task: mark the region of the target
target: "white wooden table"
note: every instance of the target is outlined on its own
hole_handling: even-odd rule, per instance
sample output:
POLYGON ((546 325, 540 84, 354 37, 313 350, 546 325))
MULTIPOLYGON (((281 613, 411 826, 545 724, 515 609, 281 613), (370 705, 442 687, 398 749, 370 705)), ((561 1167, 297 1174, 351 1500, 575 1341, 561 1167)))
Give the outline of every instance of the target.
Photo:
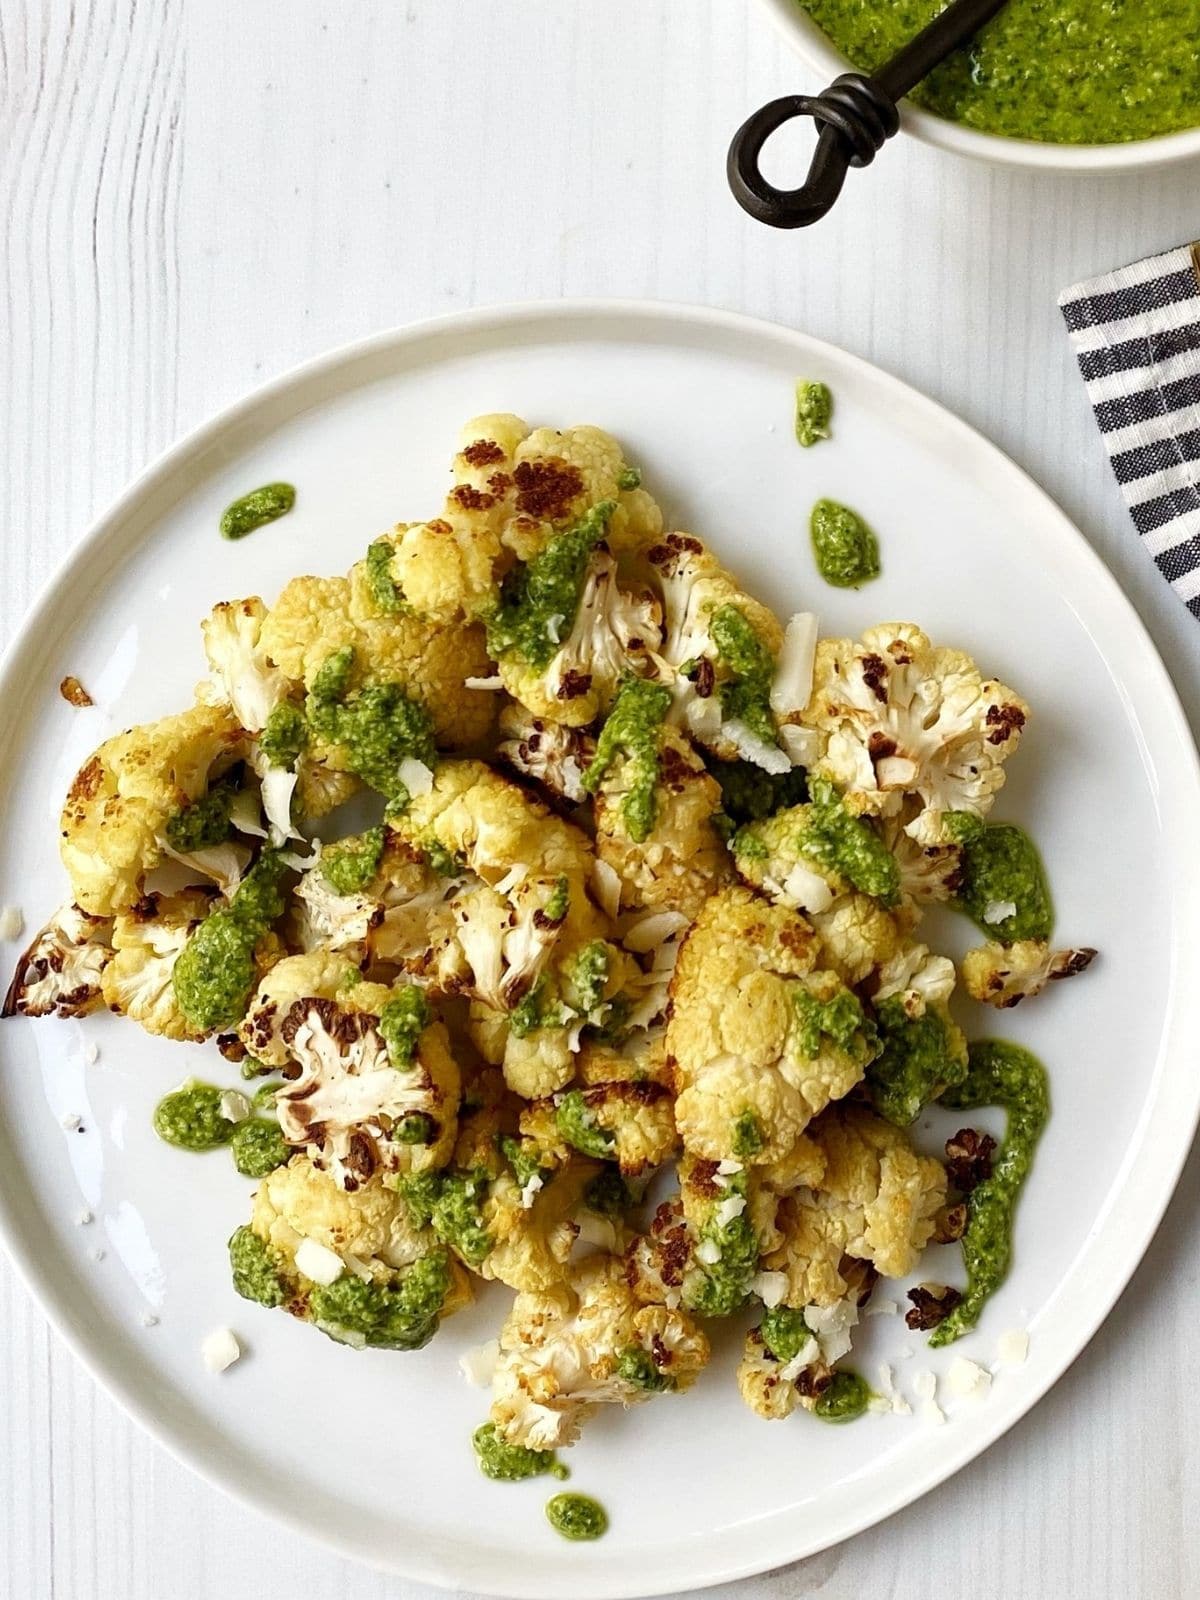
MULTIPOLYGON (((115 0, 0 0, 0 627, 8 637, 38 585, 119 487, 174 438, 244 391, 306 356, 384 326, 486 302, 561 296, 638 296, 714 303, 786 322, 847 346, 932 393, 1001 443, 1063 503, 1112 566, 1163 650, 1194 723, 1200 713, 1200 632, 1137 548, 1084 403, 1055 308, 1055 292, 1076 278, 1200 234, 1200 172, 1072 183, 961 164, 900 140, 872 173, 853 175, 839 208, 813 233, 777 236, 742 217, 724 188, 724 149, 734 126, 763 99, 811 83, 748 0, 115 0)), ((902 1597, 980 1589, 1004 1597, 1186 1596, 1200 1591, 1200 1533, 1187 1508, 1200 1490, 1200 1401, 1191 1380, 1200 1238, 1200 1162, 1193 1160, 1154 1247, 1112 1319, 1050 1397, 1007 1438, 949 1485, 855 1542, 736 1589, 739 1600, 800 1595, 902 1597)), ((358 1600, 430 1594, 291 1541, 199 1483, 132 1426, 64 1351, 5 1264, 0 1264, 0 1595, 15 1600, 326 1600, 352 1591, 358 1600)))

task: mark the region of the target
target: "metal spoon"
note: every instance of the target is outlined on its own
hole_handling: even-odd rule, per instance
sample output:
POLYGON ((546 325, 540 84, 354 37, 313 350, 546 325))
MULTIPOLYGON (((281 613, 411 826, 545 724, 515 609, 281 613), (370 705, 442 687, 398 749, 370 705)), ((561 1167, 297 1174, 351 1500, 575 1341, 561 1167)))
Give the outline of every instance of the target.
POLYGON ((927 74, 999 12, 1008 0, 952 0, 945 10, 873 75, 845 72, 820 96, 793 95, 776 99, 751 116, 734 135, 727 159, 727 178, 737 202, 755 219, 780 229, 812 225, 828 212, 840 193, 849 166, 866 167, 899 126, 898 102, 927 74), (763 175, 758 160, 766 140, 786 121, 810 115, 821 130, 806 182, 795 190, 782 190, 772 185, 763 175))

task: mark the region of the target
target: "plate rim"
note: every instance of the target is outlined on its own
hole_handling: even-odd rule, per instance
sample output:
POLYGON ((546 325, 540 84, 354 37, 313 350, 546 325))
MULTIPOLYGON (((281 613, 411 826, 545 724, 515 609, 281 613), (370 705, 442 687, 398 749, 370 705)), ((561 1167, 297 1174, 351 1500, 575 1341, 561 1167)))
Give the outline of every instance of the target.
MULTIPOLYGON (((795 349, 798 356, 827 355, 890 392, 986 459, 1039 503, 1089 570, 1099 597, 1122 616, 1134 658, 1149 675, 1164 749, 1174 744, 1193 800, 1200 799, 1200 756, 1170 674, 1137 610, 1090 541, 1055 500, 1001 447, 939 402, 866 358, 782 323, 710 306, 651 299, 588 297, 507 302, 405 323, 347 342, 297 363, 215 412, 156 456, 94 520, 45 579, 0 659, 0 705, 14 692, 20 663, 71 580, 72 567, 83 557, 131 555, 146 539, 133 514, 189 461, 294 389, 378 355, 444 336, 507 335, 524 325, 584 323, 583 338, 597 325, 611 335, 624 321, 646 321, 705 334, 740 334, 795 349)), ((1086 1248, 1090 1254, 1107 1243, 1115 1261, 1096 1279, 1105 1283, 1037 1379, 1023 1384, 1006 1400, 993 1396, 983 1443, 973 1429, 934 1465, 889 1489, 866 1513, 846 1513, 815 1540, 789 1542, 780 1510, 761 1530, 763 1549, 743 1557, 707 1559, 709 1541, 682 1571, 678 1546, 657 1558, 638 1550, 643 1576, 579 1570, 569 1586, 578 1600, 626 1600, 737 1581, 814 1555, 884 1521, 932 1490, 985 1452, 1027 1415, 1081 1354, 1110 1313, 1147 1251, 1172 1198, 1200 1121, 1200 1074, 1190 1082, 1175 1062, 1180 1013, 1187 1000, 1178 983, 1179 934, 1176 929, 1154 1085, 1114 1176, 1114 1186, 1146 1160, 1151 1127, 1159 1125, 1152 1176, 1137 1189, 1136 1212, 1114 1236, 1111 1200, 1086 1248)), ((21 1282, 54 1331, 102 1390, 172 1458, 232 1500, 343 1557, 416 1581, 443 1587, 462 1581, 434 1556, 406 1551, 403 1562, 360 1550, 349 1535, 313 1525, 278 1499, 219 1472, 187 1437, 187 1425, 158 1417, 105 1345, 77 1333, 62 1290, 34 1258, 6 1186, 0 1180, 0 1241, 21 1282)), ((519 1579, 509 1566, 493 1577, 473 1570, 468 1581, 475 1592, 520 1600, 559 1600, 564 1576, 561 1562, 529 1552, 530 1570, 519 1579)), ((1200 922, 1200 871, 1192 870, 1192 892, 1200 922)), ((1192 1005, 1200 1017, 1200 991, 1192 1005)))

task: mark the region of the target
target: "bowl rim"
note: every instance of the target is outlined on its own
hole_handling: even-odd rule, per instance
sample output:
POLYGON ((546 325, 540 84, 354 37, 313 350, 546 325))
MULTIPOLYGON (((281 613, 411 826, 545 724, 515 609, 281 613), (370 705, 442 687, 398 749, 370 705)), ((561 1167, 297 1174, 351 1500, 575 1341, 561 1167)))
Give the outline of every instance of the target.
MULTIPOLYGON (((986 133, 914 107, 907 100, 901 104, 901 127, 926 144, 961 155, 1012 167, 1078 174, 1101 174, 1150 169, 1200 157, 1200 126, 1150 138, 1113 144, 1074 145, 1014 138, 986 133)), ((759 0, 798 55, 826 81, 851 66, 802 7, 802 0, 759 0)))

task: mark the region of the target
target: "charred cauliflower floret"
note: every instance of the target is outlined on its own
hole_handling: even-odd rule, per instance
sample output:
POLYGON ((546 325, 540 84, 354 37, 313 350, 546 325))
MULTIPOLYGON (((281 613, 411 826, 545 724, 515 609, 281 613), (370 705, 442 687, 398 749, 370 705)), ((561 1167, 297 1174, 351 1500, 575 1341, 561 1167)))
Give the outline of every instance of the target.
POLYGON ((228 707, 197 705, 188 711, 131 729, 104 742, 75 775, 62 810, 60 846, 63 862, 71 880, 75 901, 84 912, 103 917, 133 906, 142 895, 144 877, 164 856, 164 833, 169 821, 204 794, 212 782, 244 753, 245 735, 228 707))
POLYGON ((670 1090, 663 1084, 652 1080, 636 1081, 624 1080, 594 1083, 562 1092, 552 1101, 537 1102, 521 1115, 520 1132, 551 1148, 563 1144, 596 1159, 616 1162, 623 1176, 634 1177, 660 1166, 674 1154, 678 1144, 670 1090))
POLYGON ((501 1333, 501 1353, 493 1380, 491 1419, 505 1442, 535 1449, 551 1449, 575 1443, 583 1423, 601 1403, 637 1404, 657 1393, 686 1390, 710 1357, 706 1336, 683 1311, 638 1302, 623 1279, 618 1262, 599 1256, 583 1263, 567 1284, 544 1294, 519 1294, 501 1333))
POLYGON ((949 1012, 949 1001, 955 985, 955 968, 948 958, 932 954, 925 946, 907 941, 877 970, 873 1009, 881 1048, 867 1070, 867 1086, 876 1110, 890 1122, 902 1127, 911 1123, 926 1103, 939 1097, 947 1087, 961 1082, 967 1070, 966 1040, 949 1012))
POLYGON ((860 640, 825 639, 817 645, 812 696, 803 713, 804 724, 820 733, 823 748, 814 769, 837 787, 853 812, 878 816, 894 815, 913 797, 921 802, 905 830, 919 845, 949 842, 942 829, 946 812, 985 816, 1004 781, 1003 763, 1016 749, 1030 709, 1014 692, 996 680, 983 679, 973 660, 960 650, 933 646, 926 635, 912 623, 895 623, 869 629, 860 640))
POLYGON ((852 1329, 858 1321, 858 1298, 853 1288, 843 1298, 828 1305, 806 1305, 798 1309, 780 1302, 766 1311, 760 1324, 748 1333, 737 1373, 738 1390, 748 1407, 765 1420, 782 1420, 798 1407, 821 1412, 823 1397, 830 1392, 836 1378, 834 1363, 850 1351, 852 1329))
POLYGON ((417 1349, 429 1342, 443 1318, 470 1301, 469 1277, 432 1235, 413 1228, 402 1200, 375 1179, 349 1194, 299 1154, 288 1165, 269 1174, 257 1189, 251 1225, 237 1229, 228 1243, 234 1287, 244 1297, 311 1322, 330 1337, 356 1348, 417 1349))
POLYGON ((587 797, 583 784, 583 776, 595 753, 595 740, 587 731, 534 716, 519 703, 511 703, 500 712, 499 729, 502 736, 496 752, 497 758, 522 777, 531 780, 545 793, 569 805, 581 804, 587 797))
POLYGON ((3 1015, 79 1017, 103 1004, 102 987, 103 973, 112 956, 112 919, 93 916, 70 903, 60 908, 40 932, 19 962, 5 999, 3 1015))
POLYGON ((812 970, 820 949, 815 935, 805 920, 742 889, 731 889, 709 899, 683 944, 672 982, 672 1012, 666 1044, 673 1061, 678 1092, 675 1117, 686 1149, 710 1160, 734 1158, 766 1163, 783 1157, 814 1115, 858 1084, 877 1046, 860 1002, 832 971, 812 970))
POLYGON ((1022 940, 1007 946, 992 943, 966 952, 961 964, 964 986, 972 998, 1000 1009, 1010 1008, 1040 993, 1048 983, 1077 975, 1089 967, 1098 952, 1089 947, 1054 949, 1044 940, 1022 940))
POLYGON ((456 1139, 461 1080, 444 1025, 434 1020, 422 993, 410 985, 390 991, 380 985, 360 983, 336 1001, 303 996, 292 1004, 278 1031, 292 1063, 274 1100, 281 1134, 288 1143, 306 1148, 315 1165, 330 1171, 343 1188, 354 1189, 377 1172, 420 1172, 448 1162, 456 1139))
POLYGON ((784 634, 772 612, 748 595, 697 538, 675 532, 648 550, 646 558, 662 594, 665 631, 660 655, 672 682, 676 715, 698 742, 722 760, 745 759, 770 772, 787 773, 793 760, 780 748, 778 726, 771 699, 784 634))
POLYGON ((297 1001, 313 999, 336 1000, 347 997, 361 978, 360 970, 342 952, 320 947, 306 953, 286 956, 275 964, 261 981, 237 1030, 240 1040, 250 1055, 267 1067, 282 1067, 292 1058, 282 1032, 283 1025, 297 1001))
POLYGON ((115 916, 112 928, 113 957, 104 968, 102 983, 104 1002, 111 1011, 128 1016, 152 1034, 176 1040, 201 1038, 178 1006, 173 984, 174 965, 190 937, 212 908, 212 897, 203 890, 187 889, 172 895, 153 894, 143 897, 134 907, 115 916))
POLYGON ((894 906, 899 898, 900 876, 897 861, 872 826, 851 814, 828 782, 813 780, 810 802, 791 807, 763 820, 746 824, 733 837, 732 850, 739 874, 775 902, 811 914, 827 913, 840 896, 853 888, 887 906, 894 906))
POLYGON ((749 1298, 759 1256, 773 1245, 776 1196, 766 1187, 757 1171, 736 1160, 708 1161, 687 1153, 679 1164, 681 1202, 691 1248, 682 1280, 683 1304, 703 1316, 723 1317, 734 1313, 749 1298))
POLYGON ((217 604, 201 624, 210 676, 197 689, 197 698, 207 704, 229 707, 242 728, 253 735, 262 732, 276 708, 292 694, 293 682, 268 656, 260 641, 267 608, 259 596, 217 604))
POLYGON ((691 920, 707 898, 730 877, 728 853, 713 821, 721 809, 721 789, 679 731, 662 721, 654 722, 650 696, 657 696, 664 715, 670 703, 669 691, 656 685, 628 684, 621 692, 615 710, 603 729, 585 784, 595 795, 596 853, 618 873, 622 887, 622 902, 628 910, 676 910, 691 920))

